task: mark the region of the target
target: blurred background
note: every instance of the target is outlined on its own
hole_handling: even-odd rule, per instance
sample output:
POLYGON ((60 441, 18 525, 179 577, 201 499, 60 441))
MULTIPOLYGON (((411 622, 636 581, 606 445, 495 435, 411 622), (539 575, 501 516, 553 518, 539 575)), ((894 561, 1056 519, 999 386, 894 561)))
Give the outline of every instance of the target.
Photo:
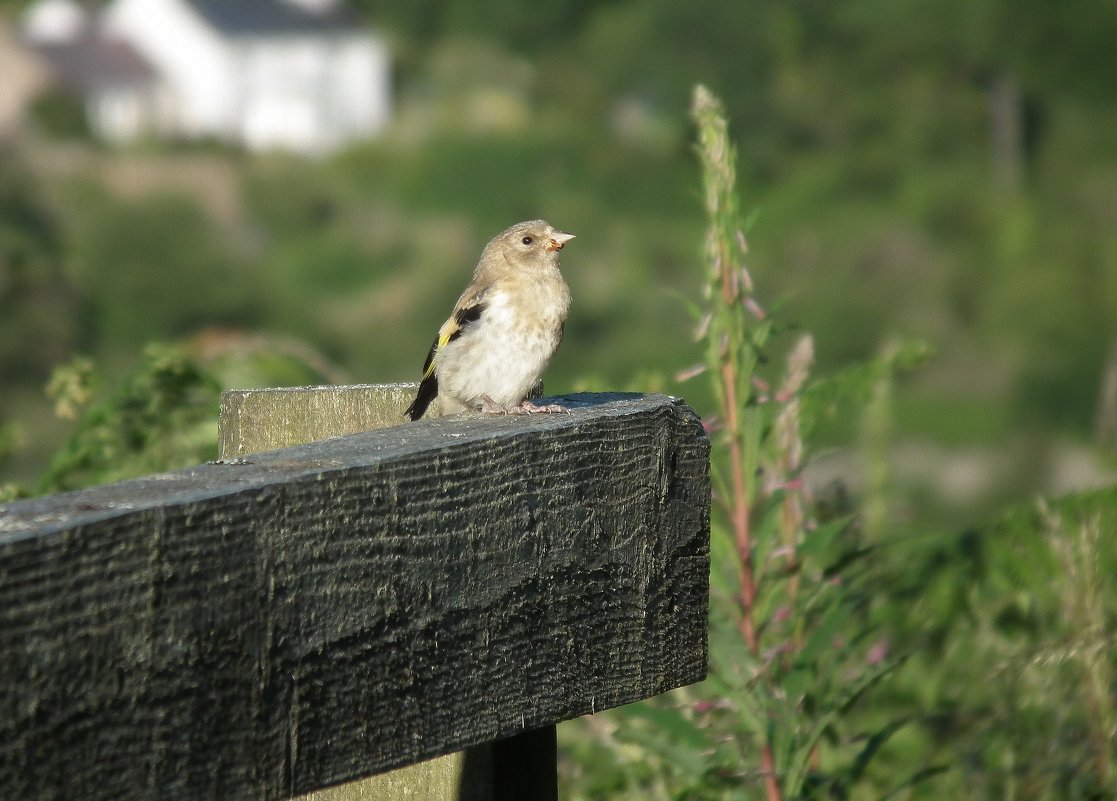
MULTIPOLYGON (((42 392, 52 368, 80 354, 110 383, 136 366, 148 341, 184 342, 197 357, 219 365, 224 384, 414 380, 430 339, 489 237, 519 219, 542 216, 579 237, 563 260, 576 300, 566 339, 546 380, 554 393, 587 387, 666 389, 705 404, 704 382, 679 387, 670 379, 696 358, 685 300, 698 298, 702 283, 700 186, 686 111, 691 87, 701 80, 725 100, 739 156, 743 204, 754 212, 750 246, 758 295, 816 338, 818 373, 874 355, 896 336, 926 339, 937 354, 897 389, 894 426, 897 481, 932 505, 973 509, 1024 490, 1061 489, 1109 480, 1107 453, 1117 442, 1117 120, 1114 4, 1095 0, 1065 6, 1025 0, 798 3, 541 0, 528 8, 505 0, 393 3, 319 0, 119 0, 110 3, 6 0, 0 6, 0 397, 5 481, 29 482, 69 431, 42 392)), ((850 433, 836 420, 820 442, 838 445, 850 433)), ((853 469, 835 455, 830 472, 853 469)))
MULTIPOLYGON (((765 369, 778 381, 787 349, 803 331, 814 335, 816 379, 875 375, 857 370, 901 351, 920 354, 862 409, 839 404, 811 430, 807 474, 825 515, 859 513, 875 573, 841 591, 857 611, 835 640, 864 645, 861 668, 902 649, 908 661, 875 707, 855 712, 839 697, 849 743, 889 741, 877 790, 935 760, 954 777, 922 797, 1117 798, 1117 714, 1113 684, 1113 496, 1092 494, 1037 512, 1032 499, 1114 484, 1117 460, 1117 5, 1111 0, 867 0, 772 2, 757 0, 443 0, 224 0, 0 0, 0 484, 8 496, 62 489, 214 458, 218 391, 235 387, 416 380, 430 343, 488 239, 513 222, 541 216, 578 237, 562 255, 574 302, 565 341, 545 379, 549 393, 605 389, 673 392, 707 414, 716 407, 708 379, 675 380, 704 356, 694 336, 706 276, 702 187, 687 106, 699 81, 723 99, 735 143, 756 296, 778 327, 765 369)), ((679 743, 694 734, 689 717, 656 718, 641 746, 623 737, 652 707, 641 706, 567 727, 564 785, 578 798, 731 798, 697 750, 691 779, 680 778, 679 743)), ((714 630, 712 654, 732 654, 735 634, 714 630)), ((789 694, 804 731, 814 726, 814 708, 789 694)), ((789 616, 772 608, 772 632, 789 616)), ((836 587, 824 570, 812 586, 836 587)))

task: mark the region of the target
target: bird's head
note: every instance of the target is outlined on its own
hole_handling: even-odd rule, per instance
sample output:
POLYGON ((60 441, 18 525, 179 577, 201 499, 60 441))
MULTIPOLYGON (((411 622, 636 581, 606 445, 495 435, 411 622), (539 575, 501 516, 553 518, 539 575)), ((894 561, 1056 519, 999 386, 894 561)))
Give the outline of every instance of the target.
POLYGON ((510 265, 528 268, 557 264, 558 252, 575 236, 557 230, 544 220, 533 220, 516 224, 503 232, 491 241, 485 251, 495 248, 510 265))

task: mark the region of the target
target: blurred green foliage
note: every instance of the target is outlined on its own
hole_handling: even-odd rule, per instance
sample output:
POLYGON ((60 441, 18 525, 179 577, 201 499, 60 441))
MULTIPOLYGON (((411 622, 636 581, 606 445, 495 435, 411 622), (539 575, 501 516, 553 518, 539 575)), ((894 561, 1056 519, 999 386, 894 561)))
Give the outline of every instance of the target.
POLYGON ((226 237, 194 201, 182 195, 158 194, 144 198, 142 202, 122 201, 92 183, 74 187, 68 232, 70 248, 68 267, 76 288, 92 311, 90 336, 99 348, 117 352, 134 350, 137 344, 158 338, 182 336, 206 325, 227 323, 250 327, 258 320, 255 266, 239 258, 226 243, 226 237))
POLYGON ((9 161, 0 162, 0 374, 8 380, 43 381, 52 365, 66 356, 81 326, 77 291, 67 280, 61 265, 63 242, 51 209, 37 196, 32 177, 9 161))
MULTIPOLYGON (((408 378, 486 238, 516 219, 545 215, 580 236, 565 262, 577 298, 567 343, 548 378, 556 390, 593 375, 624 383, 653 363, 670 372, 686 358, 681 339, 658 334, 686 322, 671 293, 696 289, 687 269, 702 242, 685 113, 690 86, 701 80, 723 97, 740 146, 740 170, 765 231, 753 254, 757 285, 766 298, 787 298, 792 318, 817 334, 817 363, 826 370, 872 355, 893 334, 928 339, 940 353, 936 366, 898 389, 899 425, 930 436, 958 428, 955 401, 989 421, 990 429, 1089 434, 1117 302, 1117 85, 1105 35, 1116 12, 1103 0, 1067 5, 859 0, 841 4, 693 3, 556 0, 526 14, 507 4, 356 4, 372 23, 390 31, 400 66, 394 131, 322 163, 206 151, 225 166, 236 213, 194 188, 140 194, 118 190, 131 153, 93 153, 76 180, 39 169, 14 190, 50 222, 30 292, 68 298, 62 314, 43 316, 41 303, 24 303, 4 321, 41 349, 22 354, 24 378, 38 381, 75 345, 118 366, 146 339, 178 336, 212 323, 298 334, 365 380, 408 378)), ((197 150, 166 154, 186 171, 197 150)))
POLYGON ((147 346, 141 367, 120 385, 106 392, 93 386, 94 376, 92 361, 80 358, 55 370, 47 389, 60 418, 77 419, 77 427, 68 442, 54 457, 35 489, 37 493, 57 492, 196 464, 216 457, 216 409, 219 383, 177 348, 147 346), (108 397, 97 398, 103 391, 108 397))
POLYGON ((58 88, 45 92, 34 101, 31 110, 31 117, 46 135, 60 140, 71 139, 92 140, 92 135, 87 120, 84 105, 70 92, 58 88))

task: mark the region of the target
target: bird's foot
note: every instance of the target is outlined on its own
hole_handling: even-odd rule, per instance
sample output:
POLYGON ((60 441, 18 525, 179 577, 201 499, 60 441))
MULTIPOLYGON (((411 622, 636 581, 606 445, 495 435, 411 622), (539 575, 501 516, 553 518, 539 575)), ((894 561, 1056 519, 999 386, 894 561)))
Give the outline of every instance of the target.
POLYGON ((557 404, 537 405, 526 399, 517 407, 515 407, 516 412, 525 414, 548 413, 568 413, 569 409, 557 404))
POLYGON ((518 415, 527 415, 543 413, 565 413, 570 410, 557 404, 537 405, 526 399, 516 406, 508 406, 495 401, 486 394, 481 397, 480 411, 485 414, 518 415))

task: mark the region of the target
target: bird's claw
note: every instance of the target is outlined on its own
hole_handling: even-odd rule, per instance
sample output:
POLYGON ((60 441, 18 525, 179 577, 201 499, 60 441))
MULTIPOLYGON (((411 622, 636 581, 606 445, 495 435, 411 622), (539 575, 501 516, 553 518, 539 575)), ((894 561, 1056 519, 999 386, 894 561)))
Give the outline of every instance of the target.
POLYGON ((526 414, 547 413, 569 413, 567 408, 557 404, 537 405, 525 399, 516 409, 520 413, 526 414))
POLYGON ((511 414, 520 415, 527 415, 545 413, 569 413, 567 408, 557 404, 537 405, 526 399, 516 406, 507 406, 494 401, 489 395, 483 395, 479 409, 482 413, 507 415, 511 414))

